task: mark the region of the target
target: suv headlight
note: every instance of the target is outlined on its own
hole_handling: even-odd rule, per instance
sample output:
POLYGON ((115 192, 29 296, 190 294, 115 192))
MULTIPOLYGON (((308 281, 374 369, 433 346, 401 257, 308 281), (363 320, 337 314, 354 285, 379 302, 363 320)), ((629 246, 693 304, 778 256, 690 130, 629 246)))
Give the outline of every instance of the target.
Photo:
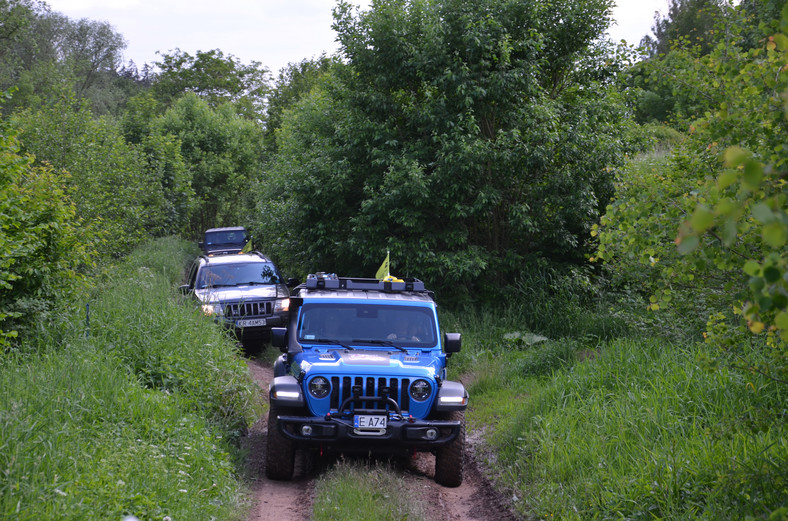
POLYGON ((418 379, 411 384, 409 389, 409 393, 412 398, 417 401, 425 401, 430 397, 432 388, 429 382, 423 379, 418 379))
POLYGON ((315 376, 309 383, 308 388, 311 395, 318 399, 325 398, 330 393, 331 387, 330 383, 326 377, 320 376, 315 376))
POLYGON ((211 303, 209 304, 203 304, 201 307, 203 313, 207 316, 222 316, 224 315, 222 306, 219 304, 211 303))
POLYGON ((274 308, 274 312, 285 312, 289 310, 289 305, 290 301, 289 297, 284 299, 277 299, 275 302, 274 308))

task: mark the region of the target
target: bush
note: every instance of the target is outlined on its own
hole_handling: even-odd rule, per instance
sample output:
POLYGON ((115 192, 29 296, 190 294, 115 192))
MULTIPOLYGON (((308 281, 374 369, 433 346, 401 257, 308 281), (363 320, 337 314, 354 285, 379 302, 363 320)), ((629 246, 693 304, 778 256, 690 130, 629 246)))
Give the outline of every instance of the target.
POLYGON ((4 121, 0 121, 0 249, 3 253, 0 262, 0 350, 21 333, 23 337, 36 318, 46 318, 54 308, 57 300, 64 299, 79 287, 83 280, 83 268, 91 264, 93 255, 86 245, 80 221, 75 214, 75 208, 63 189, 65 178, 56 174, 50 166, 33 167, 33 158, 21 154, 16 131, 4 121))

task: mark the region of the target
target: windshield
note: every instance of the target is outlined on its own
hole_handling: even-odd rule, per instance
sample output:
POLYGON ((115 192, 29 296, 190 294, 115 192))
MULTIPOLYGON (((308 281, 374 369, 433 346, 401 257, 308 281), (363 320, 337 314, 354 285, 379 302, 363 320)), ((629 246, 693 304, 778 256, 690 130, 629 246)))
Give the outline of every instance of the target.
POLYGON ((405 345, 423 347, 434 347, 437 343, 437 331, 432 309, 428 307, 393 305, 373 305, 365 303, 357 304, 306 304, 302 306, 297 329, 299 342, 333 342, 378 345, 405 345))
POLYGON ((240 231, 228 231, 206 232, 205 240, 206 244, 211 245, 234 244, 242 244, 246 242, 247 238, 245 232, 238 230, 240 231))
POLYGON ((279 284, 281 281, 272 263, 263 263, 259 262, 251 263, 246 263, 228 264, 211 266, 207 266, 200 270, 195 285, 196 290, 208 287, 245 285, 254 284, 279 284))

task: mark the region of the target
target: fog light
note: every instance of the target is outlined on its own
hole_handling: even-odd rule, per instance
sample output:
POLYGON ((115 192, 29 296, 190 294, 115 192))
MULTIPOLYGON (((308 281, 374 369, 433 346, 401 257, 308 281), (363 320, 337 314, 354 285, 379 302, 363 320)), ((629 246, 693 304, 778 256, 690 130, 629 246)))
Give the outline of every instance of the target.
POLYGON ((306 437, 311 436, 313 432, 313 430, 312 426, 308 425, 302 425, 301 430, 301 434, 306 437))
POLYGON ((425 432, 425 438, 430 441, 435 440, 438 436, 438 430, 435 428, 428 428, 425 432))

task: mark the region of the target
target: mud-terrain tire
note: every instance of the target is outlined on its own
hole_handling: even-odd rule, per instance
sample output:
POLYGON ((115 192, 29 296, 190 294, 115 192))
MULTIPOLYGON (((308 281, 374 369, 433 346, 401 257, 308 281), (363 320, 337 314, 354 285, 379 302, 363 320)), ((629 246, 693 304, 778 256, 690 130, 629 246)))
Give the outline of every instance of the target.
POLYGON ((460 421, 460 431, 454 441, 437 449, 435 453, 435 482, 443 486, 450 487, 457 487, 461 485, 463 480, 464 461, 465 453, 465 420, 464 411, 451 411, 453 412, 443 413, 437 419, 456 421, 460 421))
POLYGON ((266 452, 266 476, 270 479, 284 481, 291 480, 294 472, 295 458, 295 448, 293 442, 284 436, 279 428, 278 415, 283 413, 274 406, 271 406, 269 410, 268 422, 267 426, 268 430, 266 452))

